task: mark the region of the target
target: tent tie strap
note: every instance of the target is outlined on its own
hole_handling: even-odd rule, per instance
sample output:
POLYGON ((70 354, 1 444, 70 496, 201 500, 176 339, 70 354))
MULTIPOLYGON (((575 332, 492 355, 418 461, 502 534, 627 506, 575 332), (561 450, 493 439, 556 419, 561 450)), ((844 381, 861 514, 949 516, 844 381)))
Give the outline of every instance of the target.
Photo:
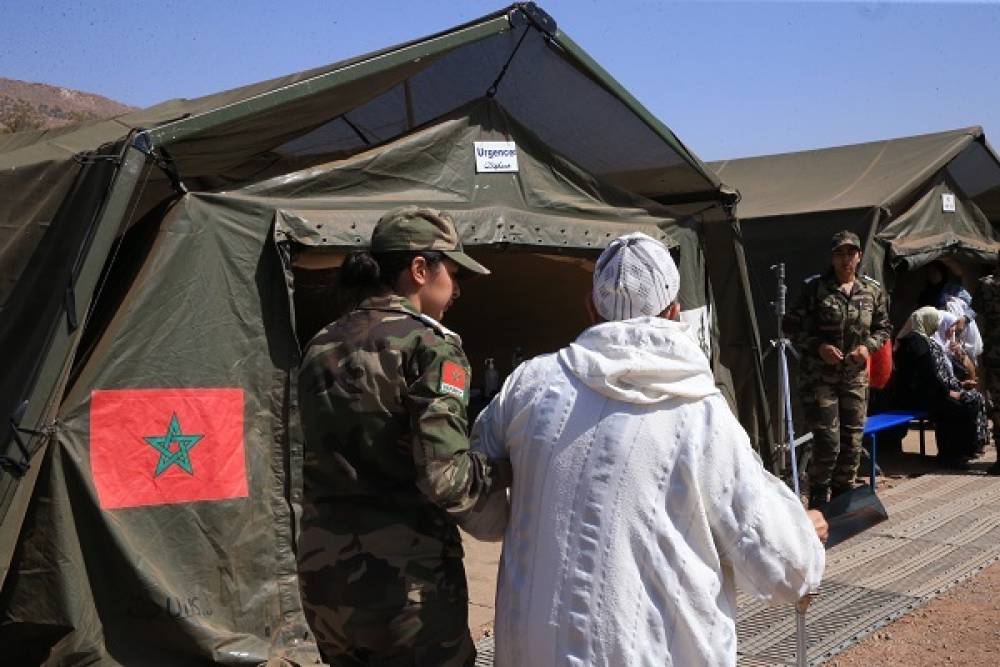
POLYGON ((122 159, 120 154, 104 154, 84 152, 73 155, 73 160, 81 165, 87 165, 102 162, 111 162, 118 166, 122 165, 122 159))
POLYGON ((366 146, 371 146, 372 142, 362 131, 357 124, 356 124, 348 118, 346 112, 339 117, 350 127, 350 128, 355 134, 364 144, 366 146))
POLYGON ((169 179, 175 192, 180 195, 186 195, 189 191, 180 176, 174 160, 165 147, 154 147, 148 133, 144 130, 137 132, 133 141, 133 146, 152 160, 152 161, 169 179))
POLYGON ((525 28, 515 47, 512 51, 495 79, 486 92, 486 97, 490 98, 494 98, 498 90, 499 85, 506 74, 513 60, 520 48, 529 31, 525 28))
POLYGON ((49 437, 56 431, 56 422, 48 424, 39 429, 35 429, 21 426, 21 422, 28 406, 28 401, 24 400, 9 417, 9 432, 21 455, 21 461, 11 456, 0 455, 0 468, 10 471, 22 478, 30 468, 30 462, 32 454, 29 450, 28 445, 23 436, 36 437, 49 437))
POLYGON ((41 431, 22 427, 15 421, 15 417, 13 414, 9 420, 9 431, 21 455, 22 460, 18 460, 11 456, 0 455, 0 468, 14 472, 19 477, 23 477, 30 468, 30 454, 26 443, 22 435, 35 436, 45 435, 45 431, 41 431))

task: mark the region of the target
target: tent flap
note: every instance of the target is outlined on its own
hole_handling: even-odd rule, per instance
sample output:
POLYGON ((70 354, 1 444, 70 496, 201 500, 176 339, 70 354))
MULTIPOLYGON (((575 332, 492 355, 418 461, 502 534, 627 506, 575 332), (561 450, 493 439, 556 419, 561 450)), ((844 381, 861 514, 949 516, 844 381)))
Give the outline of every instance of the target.
POLYGON ((1000 248, 1000 235, 973 200, 963 200, 951 183, 941 182, 924 193, 910 209, 887 224, 877 233, 876 239, 888 246, 891 262, 898 268, 913 270, 945 254, 954 255, 978 262, 989 263, 994 261, 1000 248))

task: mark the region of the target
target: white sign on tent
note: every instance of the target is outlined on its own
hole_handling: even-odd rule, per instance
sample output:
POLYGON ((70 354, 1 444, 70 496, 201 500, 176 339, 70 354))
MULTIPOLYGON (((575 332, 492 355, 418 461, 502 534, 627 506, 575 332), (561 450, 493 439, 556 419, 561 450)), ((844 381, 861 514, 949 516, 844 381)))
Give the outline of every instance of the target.
POLYGON ((950 193, 942 193, 942 208, 943 212, 956 212, 956 199, 954 194, 950 193))
POLYGON ((483 141, 474 142, 477 173, 501 172, 518 172, 517 148, 515 142, 483 141))

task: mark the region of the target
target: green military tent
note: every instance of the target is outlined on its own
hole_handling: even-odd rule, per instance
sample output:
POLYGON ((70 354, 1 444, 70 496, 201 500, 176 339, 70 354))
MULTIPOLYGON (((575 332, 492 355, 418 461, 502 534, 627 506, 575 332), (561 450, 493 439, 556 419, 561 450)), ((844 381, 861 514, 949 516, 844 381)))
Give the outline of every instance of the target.
POLYGON ((492 277, 468 282, 447 323, 464 334, 476 369, 491 355, 504 367, 518 346, 529 355, 562 346, 584 326, 580 313, 593 259, 611 237, 637 229, 661 238, 678 252, 683 278, 682 304, 713 363, 718 382, 755 438, 767 432, 756 334, 730 191, 665 127, 583 52, 543 11, 529 2, 435 35, 337 64, 194 100, 176 100, 100 123, 0 139, 0 345, 9 361, 0 380, 0 410, 8 421, 0 436, 0 631, 10 664, 256 664, 272 658, 311 662, 316 655, 300 608, 294 558, 302 450, 294 379, 302 343, 338 309, 338 296, 330 284, 344 253, 363 244, 379 214, 397 205, 419 203, 453 212, 469 251, 496 270, 492 277))
MULTIPOLYGON (((769 267, 784 262, 791 303, 806 278, 830 267, 830 239, 837 230, 850 229, 862 239, 864 255, 861 270, 885 285, 890 295, 892 315, 897 327, 914 308, 918 291, 923 283, 921 268, 934 259, 947 259, 953 266, 964 265, 967 285, 995 259, 1000 246, 1000 159, 988 144, 980 127, 822 149, 721 161, 709 164, 722 180, 740 192, 738 211, 761 339, 772 340, 777 336, 777 323, 771 303, 775 300, 775 279, 769 267)), ((777 400, 775 364, 768 363, 767 384, 772 402, 777 400)))

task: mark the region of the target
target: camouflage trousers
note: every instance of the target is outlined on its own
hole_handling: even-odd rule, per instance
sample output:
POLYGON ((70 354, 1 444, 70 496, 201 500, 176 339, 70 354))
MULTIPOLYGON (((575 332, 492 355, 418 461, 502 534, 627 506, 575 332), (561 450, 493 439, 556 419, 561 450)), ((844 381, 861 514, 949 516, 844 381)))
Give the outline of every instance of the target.
POLYGON ((852 488, 860 461, 863 432, 867 409, 868 389, 866 376, 862 375, 859 379, 843 379, 836 382, 819 382, 805 386, 802 398, 807 427, 813 434, 810 457, 807 470, 811 495, 822 495, 831 486, 838 492, 852 488))
POLYGON ((468 594, 463 564, 460 558, 422 559, 382 557, 367 551, 345 547, 327 531, 312 526, 303 530, 300 540, 299 577, 304 612, 325 662, 334 667, 466 667, 474 664, 476 652, 468 627, 468 594))

